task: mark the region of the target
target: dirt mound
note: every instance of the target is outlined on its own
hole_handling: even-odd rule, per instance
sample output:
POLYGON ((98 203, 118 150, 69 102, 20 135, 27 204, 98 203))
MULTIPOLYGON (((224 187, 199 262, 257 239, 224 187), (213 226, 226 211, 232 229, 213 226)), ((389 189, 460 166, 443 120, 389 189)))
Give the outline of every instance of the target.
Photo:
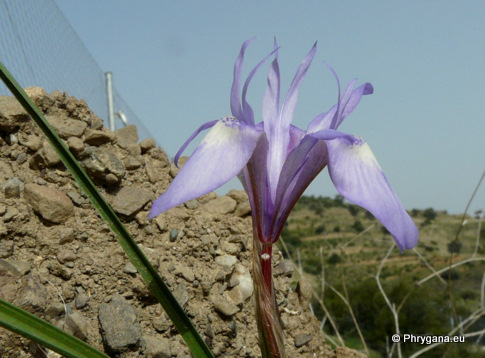
MULTIPOLYGON (((0 246, 0 297, 60 327, 99 349, 117 357, 191 357, 188 349, 125 255, 108 227, 101 219, 38 129, 14 98, 3 96, 0 100, 0 246)), ((165 153, 150 138, 139 142, 135 126, 131 126, 112 132, 103 126, 101 120, 91 112, 85 103, 58 91, 48 94, 39 88, 28 88, 28 93, 96 183, 186 311, 217 357, 258 357, 257 334, 252 297, 253 289, 250 277, 252 240, 250 210, 245 192, 233 191, 221 197, 211 193, 173 209, 151 221, 146 219, 152 201, 165 191, 178 170, 169 161, 165 153)), ((325 345, 319 331, 319 323, 309 311, 309 292, 293 292, 290 288, 293 270, 290 262, 282 260, 281 254, 275 254, 275 282, 289 357, 358 357, 357 352, 344 349, 334 351, 325 345)), ((0 357, 34 357, 34 347, 29 341, 0 328, 0 357)))

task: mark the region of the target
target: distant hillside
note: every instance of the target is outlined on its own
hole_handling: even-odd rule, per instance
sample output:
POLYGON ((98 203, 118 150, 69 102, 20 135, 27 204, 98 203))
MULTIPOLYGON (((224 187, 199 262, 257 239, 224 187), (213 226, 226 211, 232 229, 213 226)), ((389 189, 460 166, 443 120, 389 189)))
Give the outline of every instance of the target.
MULTIPOLYGON (((345 201, 340 195, 334 198, 305 196, 300 199, 288 220, 283 231, 280 249, 288 254, 301 268, 313 284, 316 296, 323 300, 348 345, 355 343, 355 348, 364 348, 350 313, 337 291, 345 298, 345 290, 361 330, 372 356, 384 358, 386 349, 386 336, 390 337, 396 330, 391 312, 378 288, 375 277, 382 262, 394 241, 385 228, 368 211, 345 201), (325 279, 325 284, 322 290, 322 274, 325 279)), ((395 247, 382 268, 380 279, 390 300, 400 307, 399 318, 402 333, 425 334, 445 334, 449 332, 480 306, 482 280, 485 270, 485 251, 483 244, 485 229, 481 227, 479 217, 466 216, 462 226, 462 215, 448 215, 445 211, 438 212, 431 208, 410 210, 410 214, 420 231, 420 238, 416 249, 402 253, 395 247), (466 259, 470 261, 436 276, 421 284, 417 284, 435 271, 466 259)), ((471 343, 451 347, 443 345, 426 353, 426 357, 441 357, 446 349, 455 351, 450 356, 461 353, 473 358, 474 347, 471 343)), ((402 344, 404 357, 424 347, 414 344, 402 344)), ((468 328, 468 332, 485 328, 485 321, 479 317, 468 328)), ((313 307, 318 317, 325 315, 320 303, 314 298, 313 307)), ((331 334, 333 330, 327 321, 323 329, 331 334)))

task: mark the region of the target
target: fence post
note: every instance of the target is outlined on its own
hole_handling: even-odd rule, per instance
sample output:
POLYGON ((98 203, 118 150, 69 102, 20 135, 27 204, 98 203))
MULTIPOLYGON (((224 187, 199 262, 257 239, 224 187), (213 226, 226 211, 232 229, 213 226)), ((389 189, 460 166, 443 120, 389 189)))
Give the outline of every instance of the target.
POLYGON ((112 74, 111 72, 107 72, 105 73, 106 79, 106 85, 108 104, 108 112, 109 126, 112 131, 116 130, 115 129, 115 118, 113 102, 112 81, 112 74))

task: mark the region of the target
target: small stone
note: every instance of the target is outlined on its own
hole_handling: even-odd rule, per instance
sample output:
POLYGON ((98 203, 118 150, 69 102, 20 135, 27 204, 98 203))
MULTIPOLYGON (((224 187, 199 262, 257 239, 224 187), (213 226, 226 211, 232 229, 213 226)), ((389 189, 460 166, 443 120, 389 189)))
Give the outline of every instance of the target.
POLYGON ((21 285, 17 292, 15 301, 13 303, 21 308, 25 309, 31 313, 40 312, 44 312, 46 307, 47 299, 47 290, 31 273, 21 279, 21 285))
POLYGON ((38 136, 34 135, 30 135, 28 136, 19 138, 19 143, 33 151, 35 151, 39 150, 42 146, 42 142, 40 138, 38 136))
POLYGON ((67 249, 61 249, 58 253, 57 258, 60 263, 63 264, 66 262, 71 262, 76 260, 77 256, 77 255, 72 252, 71 250, 67 249))
POLYGON ((57 263, 56 263, 51 266, 50 265, 49 272, 53 275, 59 277, 65 280, 69 280, 72 276, 72 271, 68 268, 57 263))
POLYGON ((25 275, 30 272, 31 268, 29 263, 17 260, 8 260, 0 259, 0 267, 2 267, 6 270, 10 272, 14 275, 20 277, 25 275))
MULTIPOLYGON (((2 240, 0 246, 0 259, 10 257, 13 253, 14 246, 14 242, 11 240, 2 240)), ((0 232, 1 234, 1 229, 0 232)))
POLYGON ((126 149, 129 145, 133 144, 137 144, 139 138, 138 135, 136 127, 137 126, 131 125, 126 126, 126 127, 119 129, 115 131, 114 132, 116 139, 116 143, 122 148, 126 149))
POLYGON ((44 141, 43 146, 41 153, 42 156, 47 167, 53 167, 59 164, 61 161, 59 156, 50 143, 46 141, 44 141))
POLYGON ((70 137, 67 141, 68 146, 71 152, 76 156, 83 152, 84 148, 84 144, 82 140, 80 138, 74 137, 70 137))
POLYGON ((15 218, 19 215, 19 211, 14 207, 10 206, 8 207, 7 208, 6 212, 3 216, 3 220, 5 223, 10 221, 15 218))
POLYGON ((95 146, 100 146, 100 145, 112 142, 114 140, 115 136, 112 131, 106 130, 98 130, 91 129, 87 130, 86 135, 84 138, 84 143, 95 146))
POLYGON ((254 289, 253 282, 250 271, 243 265, 238 263, 235 266, 234 272, 231 278, 238 281, 238 287, 241 293, 243 302, 247 299, 252 296, 254 289))
POLYGON ((73 202, 76 206, 81 206, 84 204, 88 203, 88 200, 83 197, 77 192, 73 190, 72 190, 68 192, 67 195, 73 202))
POLYGON ((57 318, 64 314, 66 310, 64 304, 60 302, 52 302, 54 303, 48 305, 46 309, 46 313, 47 317, 52 318, 57 318))
POLYGON ((295 347, 299 348, 311 341, 312 337, 312 336, 305 334, 300 334, 296 336, 294 340, 295 347))
POLYGON ((0 115, 0 129, 8 133, 13 132, 17 128, 23 123, 29 120, 29 116, 24 109, 20 104, 14 97, 6 96, 0 96, 0 106, 1 110, 0 115))
POLYGON ((61 227, 58 232, 59 238, 59 243, 62 244, 68 243, 73 241, 74 239, 74 231, 72 228, 66 227, 61 227))
POLYGON ((86 294, 82 292, 76 296, 75 302, 75 306, 77 309, 81 309, 85 307, 88 303, 90 299, 90 297, 86 294))
POLYGON ((236 207, 237 203, 235 200, 230 197, 226 196, 223 196, 208 202, 205 206, 206 210, 211 213, 218 214, 228 214, 234 211, 236 207))
POLYGON ((124 165, 127 170, 135 170, 141 167, 142 164, 136 159, 134 157, 130 156, 128 156, 123 162, 124 165))
POLYGON ((60 137, 64 139, 67 139, 72 136, 77 137, 81 137, 87 127, 87 123, 83 122, 84 121, 77 120, 70 118, 57 115, 46 115, 45 117, 55 130, 60 137))
POLYGON ((145 345, 145 357, 150 358, 168 358, 172 357, 171 347, 171 343, 167 339, 159 337, 144 336, 142 339, 145 345))
POLYGON ((67 195, 62 192, 61 191, 51 187, 45 187, 34 184, 25 184, 24 197, 38 215, 51 222, 57 224, 65 221, 73 215, 74 209, 74 205, 67 195))
POLYGON ((73 312, 73 313, 68 315, 65 322, 64 329, 65 331, 82 340, 86 340, 88 331, 88 323, 85 317, 81 313, 77 312, 73 312))
POLYGON ((95 147, 90 147, 85 149, 84 153, 86 154, 87 158, 82 161, 81 164, 86 171, 93 177, 101 181, 102 182, 110 184, 107 177, 112 173, 111 177, 115 179, 117 184, 125 176, 126 172, 122 162, 113 154, 101 148, 95 147))
POLYGON ((25 93, 29 96, 29 97, 37 106, 41 106, 46 98, 47 97, 48 97, 46 92, 43 88, 39 87, 31 86, 33 87, 28 87, 24 88, 25 93))
POLYGON ((152 162, 152 160, 148 159, 145 162, 145 170, 148 177, 150 183, 154 184, 154 183, 158 182, 159 178, 156 170, 152 162))
POLYGON ((246 192, 244 190, 240 190, 232 189, 226 194, 238 202, 236 203, 249 202, 248 196, 246 192))
POLYGON ((199 205, 198 201, 195 199, 188 201, 183 204, 189 209, 196 209, 199 205))
POLYGON ((215 260, 218 265, 222 266, 222 268, 229 270, 227 271, 231 271, 233 270, 235 265, 238 261, 238 260, 235 256, 229 255, 223 255, 222 256, 218 256, 215 260))
POLYGON ((293 263, 291 260, 285 259, 287 260, 282 260, 274 269, 274 275, 277 276, 291 276, 293 273, 294 268, 293 267, 293 263))
POLYGON ((247 200, 246 202, 242 202, 238 204, 235 210, 235 215, 239 217, 243 217, 247 216, 251 214, 252 209, 249 202, 247 200))
POLYGON ((148 138, 143 140, 139 143, 141 150, 142 154, 146 153, 149 150, 156 147, 156 144, 153 138, 148 138))
POLYGON ((195 275, 193 269, 190 268, 186 266, 180 266, 182 265, 178 266, 176 271, 184 277, 187 281, 192 282, 195 280, 195 275))
POLYGON ((19 178, 15 177, 5 182, 5 183, 2 187, 3 192, 6 198, 20 198, 22 192, 24 188, 24 184, 19 178))
POLYGON ((221 244, 221 248, 225 253, 236 256, 237 255, 239 254, 241 250, 241 245, 224 241, 221 244))
POLYGON ((120 353, 138 345, 141 337, 141 327, 138 321, 135 309, 125 300, 120 296, 115 296, 109 304, 101 304, 99 310, 99 320, 101 327, 105 344, 109 351, 115 353, 120 353))
POLYGON ((298 283, 296 288, 296 292, 298 293, 299 300, 301 305, 303 309, 307 309, 311 300, 312 294, 312 286, 311 282, 303 277, 301 277, 298 283))
POLYGON ((183 208, 176 207, 171 209, 170 210, 170 214, 171 216, 184 221, 188 220, 190 217, 190 216, 187 210, 183 208))
POLYGON ((23 153, 19 153, 16 159, 17 163, 22 164, 27 161, 29 157, 28 156, 27 154, 22 152, 23 153))
POLYGON ((182 308, 183 307, 184 307, 188 301, 189 297, 189 296, 185 283, 182 283, 178 285, 173 292, 173 294, 176 299, 182 308))
POLYGON ((117 194, 112 204, 114 211, 120 214, 127 216, 131 216, 135 214, 143 208, 152 198, 152 192, 140 187, 136 186, 130 186, 126 187, 123 187, 117 194))
POLYGON ((112 173, 108 173, 105 178, 105 182, 110 185, 113 185, 118 184, 119 180, 119 178, 115 175, 112 173))
POLYGON ((171 242, 175 242, 178 236, 178 230, 176 229, 171 229, 169 236, 170 243, 171 242))
POLYGON ((124 267, 123 270, 125 273, 133 275, 137 273, 138 272, 136 268, 131 262, 127 262, 124 267))
POLYGON ((238 306, 236 304, 232 303, 225 299, 221 296, 217 295, 215 295, 211 297, 212 302, 216 311, 227 317, 229 317, 235 314, 240 310, 238 306))
POLYGON ((167 222, 164 216, 162 215, 160 215, 155 218, 155 222, 161 232, 165 232, 167 230, 168 226, 167 222))

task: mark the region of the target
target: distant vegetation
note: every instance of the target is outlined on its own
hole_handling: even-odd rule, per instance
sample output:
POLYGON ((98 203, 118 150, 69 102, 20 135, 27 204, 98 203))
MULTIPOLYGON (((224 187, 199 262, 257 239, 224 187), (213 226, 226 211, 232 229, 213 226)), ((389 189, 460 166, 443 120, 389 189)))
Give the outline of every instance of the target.
MULTIPOLYGON (((333 198, 305 196, 300 199, 285 225, 282 235, 285 247, 280 244, 281 251, 286 252, 299 265, 307 278, 313 282, 315 295, 312 306, 318 318, 325 320, 324 329, 329 339, 338 343, 337 331, 349 347, 366 350, 356 327, 362 332, 366 346, 372 357, 387 357, 389 349, 394 349, 392 356, 397 357, 397 347, 392 348, 391 336, 396 332, 394 317, 375 279, 380 267, 394 240, 384 227, 366 210, 345 201, 341 195, 333 198), (321 303, 323 303, 334 322, 335 328, 330 322, 321 303), (345 300, 349 302, 353 314, 345 304, 345 300)), ((462 224, 460 215, 449 215, 445 212, 428 208, 423 210, 413 209, 409 213, 420 230, 420 238, 416 250, 400 253, 396 246, 383 265, 379 276, 382 287, 390 302, 394 303, 401 333, 408 333, 416 335, 446 335, 463 323, 463 332, 473 332, 485 329, 485 312, 478 311, 481 306, 481 286, 485 271, 485 251, 482 245, 485 238, 485 229, 478 230, 481 216, 467 217, 458 238, 456 234, 462 224), (432 269, 437 271, 466 259, 470 261, 438 274, 419 285, 420 281, 433 274, 432 269)), ((485 344, 483 334, 468 338, 464 344, 443 344, 424 353, 424 357, 483 357, 485 354, 481 347, 485 344)), ((401 343, 402 356, 406 357, 426 347, 420 344, 401 343)))

